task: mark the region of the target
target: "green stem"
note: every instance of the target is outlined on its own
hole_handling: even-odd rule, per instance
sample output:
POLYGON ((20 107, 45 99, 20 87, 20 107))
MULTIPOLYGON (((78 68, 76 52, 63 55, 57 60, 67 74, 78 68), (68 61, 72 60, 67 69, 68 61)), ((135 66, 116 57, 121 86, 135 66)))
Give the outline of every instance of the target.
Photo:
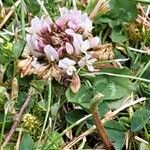
POLYGON ((81 123, 92 116, 92 114, 90 114, 80 119, 80 120, 77 121, 64 130, 62 133, 60 133, 58 138, 54 139, 54 142, 52 142, 48 147, 49 149, 53 144, 57 143, 61 136, 61 137, 66 134, 65 133, 76 126, 79 125, 81 123), (56 142, 54 143, 54 142, 56 142))
POLYGON ((83 127, 85 124, 85 122, 81 123, 81 124, 77 129, 75 133, 75 136, 78 136, 80 132, 81 132, 83 127))
POLYGON ((46 125, 48 118, 50 110, 51 102, 51 85, 52 87, 51 82, 51 78, 49 78, 49 82, 48 93, 48 101, 47 112, 45 116, 44 124, 43 125, 41 134, 38 142, 36 150, 37 149, 38 149, 39 146, 44 133, 44 131, 46 127, 46 125))
POLYGON ((148 0, 135 0, 136 2, 143 3, 150 4, 150 1, 148 0))
POLYGON ((149 61, 142 70, 142 71, 139 76, 140 78, 148 68, 150 64, 150 59, 149 61))
POLYGON ((25 10, 25 5, 24 0, 21 0, 21 20, 22 32, 22 36, 24 40, 25 38, 25 13, 24 8, 25 10))
POLYGON ((82 122, 86 120, 87 119, 93 115, 90 114, 77 121, 64 130, 60 135, 61 136, 62 136, 68 131, 78 125, 82 122))
POLYGON ((127 75, 118 74, 112 73, 103 72, 100 72, 96 73, 87 73, 79 75, 81 76, 86 76, 99 75, 107 75, 111 76, 118 77, 126 78, 133 79, 141 81, 150 83, 150 80, 143 78, 133 76, 127 75))
POLYGON ((1 32, 0 35, 0 37, 4 39, 4 40, 9 42, 10 40, 7 36, 2 33, 4 32, 1 32))
POLYGON ((7 113, 5 111, 4 116, 1 132, 0 141, 0 147, 1 145, 3 140, 4 130, 6 121, 7 113))
POLYGON ((60 97, 58 101, 59 109, 57 111, 56 115, 53 122, 52 132, 54 132, 56 123, 57 122, 58 112, 60 108, 60 99, 61 101, 60 97))
POLYGON ((137 55, 133 63, 132 67, 136 65, 134 64, 137 64, 138 61, 141 55, 142 54, 137 54, 137 55))

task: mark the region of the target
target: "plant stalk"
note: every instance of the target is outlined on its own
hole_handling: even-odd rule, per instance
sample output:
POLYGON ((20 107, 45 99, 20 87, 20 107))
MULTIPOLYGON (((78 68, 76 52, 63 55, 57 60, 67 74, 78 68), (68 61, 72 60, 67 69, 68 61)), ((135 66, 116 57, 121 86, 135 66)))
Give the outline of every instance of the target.
POLYGON ((105 146, 106 149, 108 150, 112 150, 113 148, 113 146, 107 135, 106 131, 101 120, 101 119, 97 110, 97 106, 98 102, 102 101, 103 95, 100 93, 98 93, 93 99, 91 103, 91 109, 90 107, 93 117, 94 121, 98 134, 100 138, 103 142, 105 146))

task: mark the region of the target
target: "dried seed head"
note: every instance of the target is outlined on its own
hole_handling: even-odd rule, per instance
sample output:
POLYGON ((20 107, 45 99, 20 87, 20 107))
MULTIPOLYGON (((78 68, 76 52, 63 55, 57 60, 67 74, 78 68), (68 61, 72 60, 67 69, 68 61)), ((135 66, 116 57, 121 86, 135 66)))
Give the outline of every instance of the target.
POLYGON ((11 97, 10 95, 11 100, 13 100, 17 98, 18 96, 18 91, 19 89, 18 82, 17 78, 13 78, 12 83, 11 97))
POLYGON ((95 50, 91 52, 93 57, 96 58, 101 61, 113 59, 114 55, 113 50, 113 48, 111 44, 106 44, 104 45, 99 45, 94 49, 95 50))
POLYGON ((76 74, 75 73, 72 77, 70 87, 73 93, 77 93, 79 91, 81 84, 81 82, 79 76, 76 74))
POLYGON ((21 74, 21 77, 24 77, 25 76, 33 73, 32 66, 32 64, 31 64, 33 60, 33 58, 32 57, 28 57, 28 58, 23 60, 19 60, 17 65, 20 70, 21 74))

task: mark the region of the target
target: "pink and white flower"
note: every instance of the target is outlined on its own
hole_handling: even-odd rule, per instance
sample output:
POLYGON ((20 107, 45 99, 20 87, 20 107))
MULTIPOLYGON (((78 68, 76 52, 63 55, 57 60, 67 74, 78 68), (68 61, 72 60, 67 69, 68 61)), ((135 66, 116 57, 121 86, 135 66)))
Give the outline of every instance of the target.
POLYGON ((96 59, 91 57, 91 55, 86 53, 86 54, 78 63, 79 66, 82 67, 87 66, 88 70, 92 72, 95 71, 93 64, 98 60, 96 59))
POLYGON ((64 69, 62 70, 66 71, 66 73, 70 76, 72 76, 75 71, 76 73, 76 69, 74 65, 77 63, 75 61, 68 58, 63 58, 65 59, 59 60, 59 62, 58 67, 64 69))
MULTIPOLYGON (((91 57, 93 56, 91 55, 90 54, 90 50, 98 45, 100 41, 98 37, 93 37, 91 33, 92 29, 93 29, 92 22, 88 17, 86 13, 82 13, 80 10, 74 9, 69 10, 66 8, 61 8, 60 11, 60 16, 57 20, 53 21, 52 20, 49 16, 43 16, 40 18, 36 17, 32 19, 30 27, 26 28, 26 30, 28 33, 26 38, 28 47, 30 48, 30 53, 35 57, 43 57, 44 63, 47 61, 48 65, 51 66, 55 65, 56 67, 61 69, 70 76, 71 76, 76 72, 78 68, 86 66, 90 72, 94 70, 93 64, 95 63, 96 59, 91 57)), ((40 63, 38 63, 38 58, 35 63, 40 66, 40 63)))

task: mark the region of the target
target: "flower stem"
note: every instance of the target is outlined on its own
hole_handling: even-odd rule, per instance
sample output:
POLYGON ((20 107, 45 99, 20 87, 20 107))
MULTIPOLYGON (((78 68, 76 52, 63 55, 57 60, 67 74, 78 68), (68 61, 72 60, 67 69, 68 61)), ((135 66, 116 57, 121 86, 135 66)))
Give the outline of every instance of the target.
POLYGON ((37 150, 39 146, 44 133, 46 126, 46 125, 48 118, 50 110, 51 102, 51 76, 49 79, 48 93, 48 102, 47 111, 45 117, 44 124, 43 125, 41 134, 36 148, 37 150))
POLYGON ((97 72, 95 73, 86 73, 79 75, 82 76, 93 76, 94 78, 94 75, 107 75, 116 77, 127 78, 141 81, 145 82, 150 83, 150 80, 148 79, 138 77, 127 75, 119 74, 104 72, 97 72))
POLYGON ((25 10, 25 5, 24 0, 21 0, 21 20, 22 32, 22 36, 24 40, 25 38, 25 12, 24 8, 25 10))
POLYGON ((66 134, 67 131, 68 131, 86 120, 92 116, 91 114, 87 115, 84 117, 76 121, 77 121, 64 130, 62 133, 59 134, 59 137, 55 138, 53 141, 55 141, 50 144, 48 148, 50 148, 53 145, 58 142, 59 139, 66 134), (55 143, 54 142, 55 142, 55 143))
POLYGON ((2 143, 4 132, 5 125, 6 121, 7 113, 5 111, 4 116, 1 132, 0 141, 0 146, 2 143))

